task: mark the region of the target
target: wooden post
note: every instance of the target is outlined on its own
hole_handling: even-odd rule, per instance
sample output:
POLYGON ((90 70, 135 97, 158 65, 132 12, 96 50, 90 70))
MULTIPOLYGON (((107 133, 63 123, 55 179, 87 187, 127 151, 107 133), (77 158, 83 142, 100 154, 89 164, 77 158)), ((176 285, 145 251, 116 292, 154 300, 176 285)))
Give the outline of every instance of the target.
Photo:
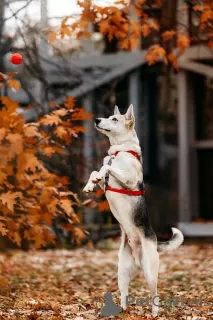
POLYGON ((189 151, 189 146, 188 123, 188 101, 187 97, 188 93, 188 85, 187 72, 182 70, 178 74, 178 118, 179 152, 179 183, 178 187, 179 195, 179 222, 189 222, 191 217, 190 194, 190 185, 189 181, 190 177, 189 162, 190 158, 189 151))
POLYGON ((88 30, 87 31, 91 34, 91 38, 90 39, 84 38, 82 39, 83 47, 83 55, 86 56, 90 56, 94 54, 94 45, 92 37, 94 31, 94 27, 92 23, 90 22, 88 26, 88 30))
MULTIPOLYGON (((139 69, 132 72, 129 77, 129 104, 133 104, 134 108, 135 120, 135 128, 137 132, 138 136, 140 136, 140 111, 139 91, 140 75, 140 69, 139 69)), ((133 20, 137 21, 138 19, 137 15, 135 13, 134 8, 135 7, 131 6, 130 13, 130 15, 133 20)), ((140 50, 141 42, 141 38, 139 41, 139 48, 133 48, 132 50, 133 52, 136 51, 140 50)), ((132 0, 132 4, 134 4, 135 0, 132 0)))
POLYGON ((140 127, 140 120, 139 122, 140 117, 139 108, 140 108, 139 95, 139 89, 140 75, 140 71, 136 70, 137 71, 132 72, 129 77, 129 104, 133 104, 134 108, 135 120, 135 128, 139 136, 140 135, 140 131, 139 133, 140 127))
POLYGON ((144 75, 142 79, 142 87, 140 91, 141 91, 142 97, 141 106, 142 112, 141 130, 141 144, 143 155, 143 172, 144 176, 147 176, 149 172, 150 167, 149 166, 149 160, 148 149, 149 151, 148 144, 149 130, 148 115, 149 109, 148 100, 148 96, 147 81, 145 81, 146 76, 144 75))
MULTIPOLYGON (((188 118, 187 125, 188 129, 189 155, 189 171, 190 205, 190 210, 191 208, 190 217, 190 221, 193 217, 193 219, 199 218, 199 184, 198 169, 198 165, 197 150, 193 147, 196 140, 196 124, 195 126, 196 104, 194 103, 198 103, 197 99, 196 90, 196 86, 193 86, 194 80, 195 75, 187 73, 188 75, 187 97, 188 97, 187 109, 188 118)), ((201 93, 200 102, 202 106, 203 103, 203 97, 202 93, 204 93, 204 78, 200 77, 202 78, 201 83, 198 82, 198 92, 201 93)))
POLYGON ((158 124, 158 101, 157 78, 157 74, 155 73, 151 73, 153 74, 147 75, 147 82, 148 108, 147 112, 148 130, 148 138, 147 136, 148 142, 147 141, 148 151, 148 156, 149 170, 148 174, 150 183, 156 183, 159 177, 159 167, 158 144, 158 136, 157 132, 158 124))
MULTIPOLYGON (((86 184, 92 171, 98 169, 93 167, 93 151, 94 145, 93 147, 94 136, 95 136, 93 119, 89 119, 84 121, 84 126, 86 131, 84 135, 83 155, 84 169, 83 178, 84 184, 86 184)), ((85 111, 89 113, 93 113, 93 94, 92 92, 87 94, 84 98, 84 105, 85 111)), ((84 223, 88 224, 93 223, 94 223, 95 217, 95 213, 94 209, 90 208, 85 208, 84 211, 84 223)))
MULTIPOLYGON (((86 131, 84 135, 84 145, 83 149, 84 163, 84 169, 85 167, 84 176, 84 181, 87 182, 89 175, 94 168, 93 167, 93 139, 94 135, 95 136, 93 119, 89 119, 84 121, 84 126, 86 131)), ((88 93, 84 98, 84 105, 85 111, 89 113, 93 113, 93 95, 92 93, 88 93)))
MULTIPOLYGON (((41 31, 39 47, 39 63, 42 64, 42 57, 47 58, 48 58, 49 54, 48 55, 49 46, 47 41, 42 34, 42 29, 48 26, 48 16, 47 1, 49 0, 40 0, 40 13, 41 17, 40 22, 41 31)), ((48 106, 45 95, 45 89, 42 82, 36 78, 35 89, 38 92, 36 96, 41 104, 44 111, 46 113, 49 111, 48 106)))

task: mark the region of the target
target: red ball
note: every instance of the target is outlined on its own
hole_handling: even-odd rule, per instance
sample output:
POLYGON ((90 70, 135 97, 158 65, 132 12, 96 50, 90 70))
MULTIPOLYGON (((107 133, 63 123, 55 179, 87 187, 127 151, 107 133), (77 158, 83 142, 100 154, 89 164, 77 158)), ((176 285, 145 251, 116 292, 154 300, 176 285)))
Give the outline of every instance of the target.
POLYGON ((21 54, 17 53, 15 53, 11 55, 10 60, 12 63, 16 65, 21 64, 23 59, 21 54))

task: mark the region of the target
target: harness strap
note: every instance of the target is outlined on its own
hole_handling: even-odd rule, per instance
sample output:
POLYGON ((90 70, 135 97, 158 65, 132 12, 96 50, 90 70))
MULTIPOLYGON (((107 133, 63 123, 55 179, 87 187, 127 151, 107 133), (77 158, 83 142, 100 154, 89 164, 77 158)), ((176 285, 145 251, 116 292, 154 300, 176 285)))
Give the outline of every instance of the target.
MULTIPOLYGON (((108 185, 109 179, 109 174, 108 172, 105 176, 105 191, 107 191, 109 187, 108 185)), ((108 163, 108 165, 110 165, 111 167, 112 161, 112 157, 110 157, 110 159, 108 163)))
MULTIPOLYGON (((124 194, 131 196, 139 196, 144 194, 145 192, 145 187, 143 181, 139 186, 139 190, 134 190, 124 189, 114 188, 108 185, 109 179, 109 174, 108 172, 105 176, 105 191, 110 191, 119 193, 124 194)), ((127 152, 131 154, 137 158, 140 162, 140 158, 139 154, 131 150, 129 150, 125 152, 127 152)), ((111 157, 108 163, 108 165, 110 165, 112 164, 112 160, 113 158, 111 157)), ((113 154, 114 158, 120 152, 118 151, 113 154)))
MULTIPOLYGON (((124 152, 127 152, 133 155, 134 156, 140 161, 140 157, 138 153, 132 150, 129 150, 124 152)), ((117 156, 117 154, 121 151, 118 151, 116 152, 112 155, 117 156)))
POLYGON ((119 189, 108 186, 107 189, 107 191, 110 191, 119 193, 128 195, 132 196, 136 196, 143 195, 145 193, 145 189, 141 190, 133 190, 123 189, 119 189))

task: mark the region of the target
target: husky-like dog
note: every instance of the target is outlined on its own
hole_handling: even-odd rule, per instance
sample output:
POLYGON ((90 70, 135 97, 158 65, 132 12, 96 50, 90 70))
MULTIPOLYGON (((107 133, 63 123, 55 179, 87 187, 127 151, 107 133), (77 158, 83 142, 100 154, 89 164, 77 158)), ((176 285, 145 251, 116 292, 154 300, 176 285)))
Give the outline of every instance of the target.
POLYGON ((152 306, 152 315, 157 317, 158 311, 157 285, 159 264, 159 256, 158 252, 166 250, 177 249, 182 243, 184 238, 181 232, 177 228, 172 228, 173 236, 168 242, 158 242, 155 234, 152 228, 145 200, 143 184, 142 156, 138 138, 134 129, 135 121, 133 107, 131 104, 125 115, 121 115, 117 106, 115 106, 114 115, 107 118, 95 118, 95 128, 102 133, 108 136, 111 145, 108 152, 109 156, 104 158, 103 165, 99 171, 93 171, 83 191, 87 193, 92 192, 97 183, 105 190, 105 194, 112 212, 119 223, 121 228, 121 243, 119 252, 118 273, 118 284, 121 295, 121 307, 126 310, 126 301, 128 294, 128 289, 129 283, 134 274, 137 267, 143 268, 144 275, 150 289, 152 297, 156 297, 152 306))

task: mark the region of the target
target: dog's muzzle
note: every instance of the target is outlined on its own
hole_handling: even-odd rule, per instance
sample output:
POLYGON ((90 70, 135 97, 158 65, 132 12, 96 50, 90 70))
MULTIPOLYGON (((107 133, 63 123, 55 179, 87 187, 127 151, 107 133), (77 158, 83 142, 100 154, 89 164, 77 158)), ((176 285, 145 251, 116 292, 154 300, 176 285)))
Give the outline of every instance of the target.
POLYGON ((101 121, 101 119, 99 118, 95 118, 94 122, 95 120, 95 124, 96 128, 98 128, 105 131, 110 132, 111 130, 100 127, 99 125, 101 121))
POLYGON ((101 119, 97 118, 95 118, 95 124, 98 125, 101 121, 101 119))

